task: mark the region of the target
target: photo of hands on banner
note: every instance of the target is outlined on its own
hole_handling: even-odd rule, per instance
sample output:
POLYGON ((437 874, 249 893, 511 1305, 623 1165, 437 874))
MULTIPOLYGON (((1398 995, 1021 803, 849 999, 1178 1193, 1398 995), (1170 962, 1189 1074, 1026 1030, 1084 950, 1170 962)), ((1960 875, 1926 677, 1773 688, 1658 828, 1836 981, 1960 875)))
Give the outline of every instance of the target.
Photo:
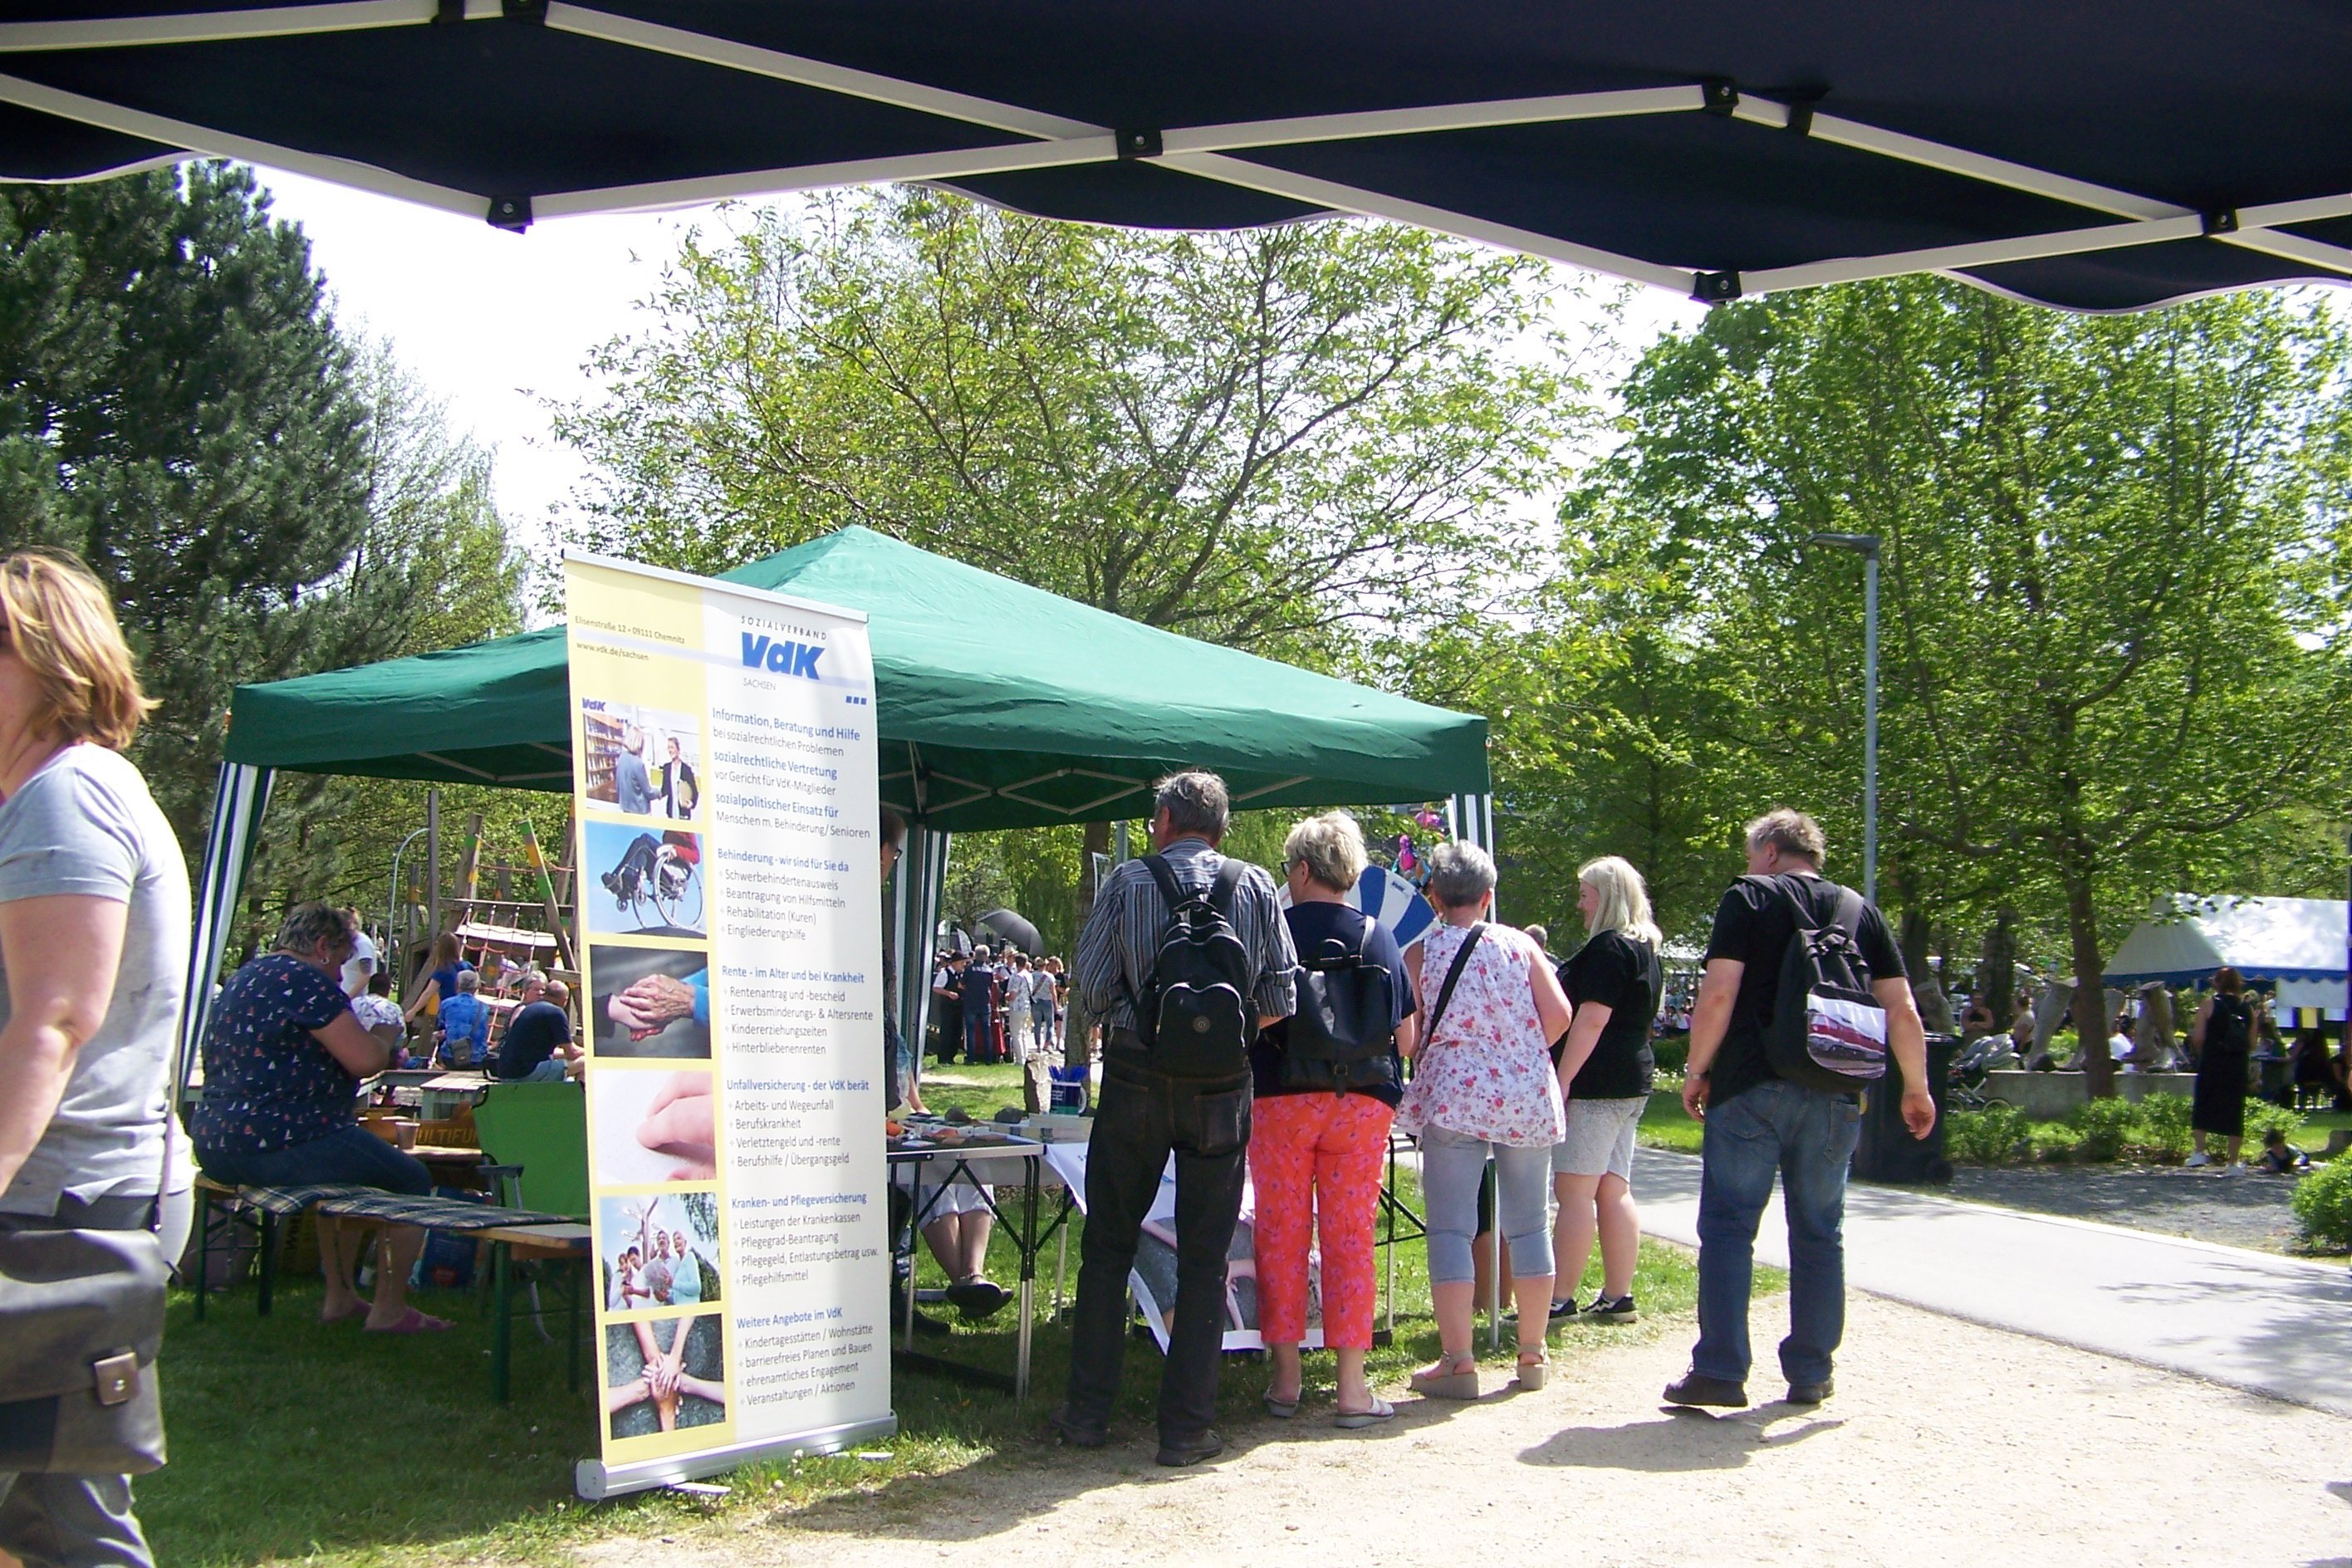
POLYGON ((709 988, 709 958, 706 952, 599 944, 591 947, 590 1052, 595 1058, 709 1058, 711 1054, 709 988))
POLYGON ((719 1314, 713 1313, 613 1324, 606 1327, 606 1409, 612 1437, 620 1439, 721 1423, 727 1416, 722 1326, 719 1314))

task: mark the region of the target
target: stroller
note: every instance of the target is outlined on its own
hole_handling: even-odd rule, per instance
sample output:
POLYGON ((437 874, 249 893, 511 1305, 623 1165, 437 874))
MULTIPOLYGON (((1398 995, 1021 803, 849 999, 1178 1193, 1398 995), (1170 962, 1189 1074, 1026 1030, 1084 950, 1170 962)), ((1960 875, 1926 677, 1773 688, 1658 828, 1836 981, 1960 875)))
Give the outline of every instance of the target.
POLYGON ((1946 1088, 1946 1099, 1948 1109, 1961 1110, 1980 1110, 2003 1102, 1988 1094, 1988 1073, 2003 1065, 2015 1065, 2014 1045, 2009 1034, 1997 1032, 1969 1040, 1952 1060, 1946 1088))

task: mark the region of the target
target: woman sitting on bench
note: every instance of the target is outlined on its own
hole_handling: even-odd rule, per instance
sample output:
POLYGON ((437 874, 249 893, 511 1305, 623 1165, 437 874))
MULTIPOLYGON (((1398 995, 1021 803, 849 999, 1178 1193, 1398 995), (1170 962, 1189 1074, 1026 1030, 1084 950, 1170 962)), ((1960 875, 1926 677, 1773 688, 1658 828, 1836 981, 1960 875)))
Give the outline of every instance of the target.
MULTIPOLYGON (((358 1125, 359 1081, 385 1068, 391 1053, 356 1019, 338 981, 359 931, 352 911, 310 901, 289 911, 273 951, 247 963, 226 984, 215 1004, 204 1046, 205 1089, 192 1118, 193 1142, 204 1173, 225 1184, 267 1186, 346 1184, 417 1196, 430 1194, 432 1179, 425 1164, 358 1125)), ((331 1322, 365 1313, 372 1331, 414 1334, 451 1326, 407 1304, 408 1278, 425 1240, 418 1226, 387 1226, 372 1304, 358 1298, 353 1282, 363 1226, 320 1215, 316 1218, 327 1285, 320 1318, 331 1322)))

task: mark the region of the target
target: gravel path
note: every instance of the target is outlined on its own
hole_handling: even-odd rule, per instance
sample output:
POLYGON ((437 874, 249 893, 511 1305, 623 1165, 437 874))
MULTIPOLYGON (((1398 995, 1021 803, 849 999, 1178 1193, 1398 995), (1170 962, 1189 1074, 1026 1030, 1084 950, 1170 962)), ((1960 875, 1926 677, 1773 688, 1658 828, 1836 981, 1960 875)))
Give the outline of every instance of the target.
MULTIPOLYGON (((1516 1394, 1491 1371, 1488 1397, 1468 1406, 1397 1397, 1401 1412, 1387 1429, 1355 1435, 1330 1428, 1327 1365, 1309 1364, 1319 1394, 1295 1422, 1253 1421, 1223 1461, 1183 1473, 1157 1469, 1143 1434, 1125 1429, 1098 1455, 1027 1444, 964 1471, 665 1540, 621 1539, 582 1549, 575 1560, 604 1568, 843 1568, 966 1563, 1018 1568, 1149 1563, 1158 1568, 1419 1568, 1450 1560, 1502 1558, 1614 1568, 1703 1563, 1909 1568, 1924 1563, 2090 1567, 2158 1563, 2343 1563, 2352 1521, 2352 1421, 1860 1295, 1853 1299, 1836 1399, 1815 1412, 1774 1403, 1720 1418, 1662 1411, 1658 1389, 1684 1365, 1690 1325, 1562 1364, 1547 1391, 1516 1394)), ((1758 1302, 1754 1332, 1767 1357, 1785 1321, 1785 1297, 1758 1302)), ((1774 1401, 1781 1390, 1760 1368, 1750 1392, 1774 1401)))
POLYGON ((2035 1212, 2095 1220, 2137 1229, 2284 1254, 2300 1251, 2300 1237, 2289 1205, 2295 1178, 2243 1173, 2225 1178, 2207 1170, 2140 1165, 1982 1167, 1961 1165, 1948 1190, 1949 1196, 2035 1212))

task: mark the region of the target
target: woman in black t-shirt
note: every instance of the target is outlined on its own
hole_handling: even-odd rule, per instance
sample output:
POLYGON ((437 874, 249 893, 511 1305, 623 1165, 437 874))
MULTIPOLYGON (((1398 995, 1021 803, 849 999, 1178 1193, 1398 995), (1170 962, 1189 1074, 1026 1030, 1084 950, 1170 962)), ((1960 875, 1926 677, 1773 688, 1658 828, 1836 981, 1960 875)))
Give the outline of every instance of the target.
POLYGON ((1580 868, 1579 910, 1591 936, 1560 969, 1559 979, 1574 1011, 1570 1031, 1555 1049, 1566 1107, 1566 1134, 1552 1152, 1558 1208, 1554 1239, 1558 1298, 1551 1307, 1553 1320, 1580 1315, 1597 1321, 1633 1322, 1637 1311, 1631 1291, 1640 1234, 1638 1210, 1629 1189, 1635 1130, 1649 1099, 1654 1065, 1650 1043, 1664 983, 1658 951, 1660 941, 1641 873, 1620 857, 1605 857, 1580 868), (1604 1277, 1597 1299, 1580 1310, 1573 1299, 1598 1235, 1604 1277))

